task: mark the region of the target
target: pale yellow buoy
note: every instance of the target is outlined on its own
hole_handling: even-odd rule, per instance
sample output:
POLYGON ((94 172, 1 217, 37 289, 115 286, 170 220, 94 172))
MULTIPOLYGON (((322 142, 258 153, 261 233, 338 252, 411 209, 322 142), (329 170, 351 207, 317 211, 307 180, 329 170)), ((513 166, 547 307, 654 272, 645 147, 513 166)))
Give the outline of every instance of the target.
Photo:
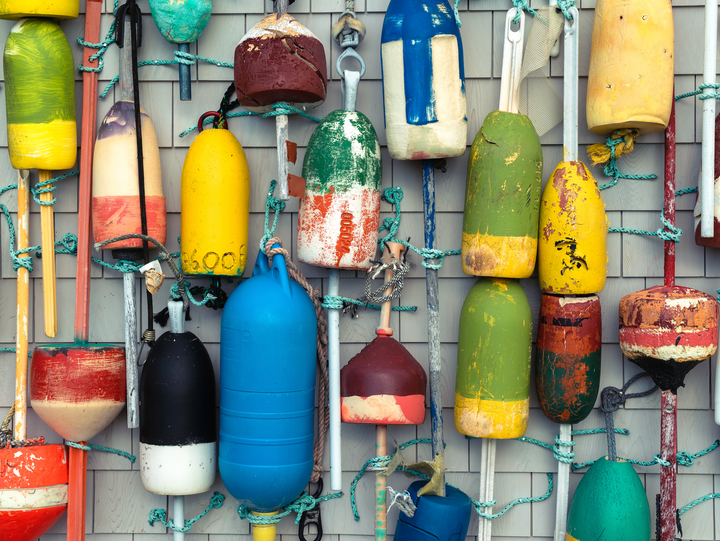
POLYGON ((0 0, 0 19, 6 19, 15 20, 26 17, 45 17, 57 19, 77 19, 79 12, 79 0, 0 0))

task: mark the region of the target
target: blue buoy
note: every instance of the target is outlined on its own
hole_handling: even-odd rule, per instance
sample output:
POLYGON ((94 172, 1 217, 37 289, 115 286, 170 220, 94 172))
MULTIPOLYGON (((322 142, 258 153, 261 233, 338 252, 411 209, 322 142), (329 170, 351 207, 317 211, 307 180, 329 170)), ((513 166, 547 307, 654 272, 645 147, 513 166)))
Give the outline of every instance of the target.
POLYGON ((223 311, 221 327, 219 470, 226 488, 241 504, 259 512, 273 512, 292 502, 302 493, 309 481, 313 471, 314 403, 315 394, 317 322, 314 306, 305 289, 289 278, 283 255, 274 255, 271 269, 266 255, 261 252, 258 256, 252 277, 240 285, 230 296, 223 311))
POLYGON ((417 508, 413 517, 409 517, 400 511, 399 517, 394 536, 394 541, 465 541, 473 507, 471 500, 466 494, 454 487, 446 484, 446 497, 430 495, 417 496, 417 492, 428 482, 424 480, 412 482, 408 490, 413 502, 417 508))

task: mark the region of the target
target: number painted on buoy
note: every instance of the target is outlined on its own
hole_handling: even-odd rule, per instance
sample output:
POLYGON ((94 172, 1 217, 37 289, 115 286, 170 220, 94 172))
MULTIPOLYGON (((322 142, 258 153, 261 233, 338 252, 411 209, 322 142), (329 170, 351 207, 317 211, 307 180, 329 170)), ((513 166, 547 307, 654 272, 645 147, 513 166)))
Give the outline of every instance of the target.
POLYGON ((349 253, 351 247, 353 236, 353 214, 345 212, 341 216, 341 224, 338 251, 342 253, 349 253))
POLYGON ((182 265, 184 270, 200 273, 207 273, 222 269, 226 271, 234 268, 237 264, 239 260, 244 268, 246 261, 246 247, 242 244, 239 257, 235 252, 227 252, 220 256, 217 252, 213 251, 208 252, 199 259, 196 248, 189 256, 186 252, 181 252, 182 265))

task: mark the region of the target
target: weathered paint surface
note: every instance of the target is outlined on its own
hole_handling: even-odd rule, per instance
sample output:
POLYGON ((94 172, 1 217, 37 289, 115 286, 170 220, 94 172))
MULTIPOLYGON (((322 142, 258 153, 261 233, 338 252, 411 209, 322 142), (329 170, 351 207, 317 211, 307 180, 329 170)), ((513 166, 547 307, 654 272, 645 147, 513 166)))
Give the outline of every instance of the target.
POLYGON ((67 508, 68 470, 66 449, 64 445, 41 445, 22 448, 0 449, 0 531, 4 539, 16 541, 28 541, 35 540, 46 532, 62 515, 67 508))
POLYGON ((517 280, 480 278, 471 289, 464 302, 460 316, 454 417, 456 429, 461 433, 469 436, 508 439, 522 436, 527 428, 529 408, 530 365, 532 332, 532 315, 525 293, 517 280))
POLYGON ((340 381, 342 402, 341 413, 343 422, 377 424, 423 424, 425 416, 425 394, 427 383, 427 377, 423 368, 403 345, 390 336, 378 336, 341 369, 340 381))
POLYGON ((287 102, 294 106, 307 110, 318 106, 325 100, 327 89, 327 73, 325 52, 322 44, 316 36, 289 14, 279 17, 274 13, 263 19, 247 32, 235 49, 234 74, 237 93, 240 104, 248 110, 262 112, 269 110, 271 105, 280 101, 287 102))
POLYGON ((196 137, 187 153, 182 172, 181 195, 181 258, 183 272, 188 275, 240 276, 244 273, 247 260, 250 184, 249 168, 243 148, 233 134, 227 129, 205 130, 196 137))
POLYGON ((14 20, 26 17, 44 17, 58 19, 74 19, 78 17, 79 11, 79 0, 0 0, 0 19, 7 19, 14 20))
POLYGON ((569 511, 566 541, 648 541, 651 536, 650 514, 647 497, 642 482, 630 463, 624 461, 614 462, 602 457, 593 464, 583 476, 576 490, 569 511))
POLYGON ((465 152, 467 136, 465 82, 462 40, 450 6, 445 0, 439 2, 391 0, 383 24, 381 46, 385 121, 388 149, 393 159, 404 160, 428 159, 459 156, 465 152))
POLYGON ((210 18, 212 11, 212 0, 149 0, 149 5, 153 19, 161 34, 167 41, 174 44, 195 42, 205 28, 210 18))
POLYGON ((170 495, 187 495, 198 494, 208 491, 214 483, 217 465, 216 460, 216 441, 205 443, 199 443, 181 446, 167 445, 156 445, 140 442, 139 446, 141 478, 144 489, 155 494, 170 495))
POLYGON ((583 162, 561 162, 552 173, 544 189, 540 207, 538 258, 540 288, 543 292, 562 294, 591 294, 600 292, 604 288, 607 272, 607 220, 604 203, 595 180, 583 162))
POLYGON ((5 90, 9 152, 12 166, 17 169, 34 169, 55 170, 72 168, 75 164, 77 152, 77 139, 75 113, 75 68, 71 48, 65 35, 56 22, 42 19, 28 19, 20 21, 14 25, 6 42, 3 60, 6 85, 5 90))
POLYGON ((365 115, 359 112, 337 110, 326 116, 313 133, 306 152, 303 165, 303 176, 305 180, 305 194, 300 203, 297 241, 299 261, 314 265, 350 269, 368 269, 376 255, 381 195, 380 191, 382 168, 380 145, 374 128, 365 115))
MULTIPOLYGON (((93 161, 92 212, 94 241, 98 242, 126 234, 141 233, 140 206, 134 103, 130 101, 119 101, 114 104, 103 120, 98 132, 93 161)), ((162 190, 162 180, 159 149, 155 129, 147 113, 141 107, 142 140, 148 235, 164 244, 166 240, 166 202, 162 190)), ((103 249, 131 248, 142 248, 142 241, 138 239, 130 239, 106 245, 103 249)))
POLYGON ((530 120, 524 115, 495 111, 487 116, 471 147, 468 164, 462 242, 462 263, 465 274, 510 278, 528 278, 534 270, 537 252, 538 225, 543 166, 542 149, 536 132, 530 120))
POLYGON ((714 175, 715 179, 714 186, 714 193, 709 195, 714 198, 714 233, 712 237, 703 238, 700 234, 701 211, 702 205, 701 200, 703 196, 702 191, 702 169, 699 173, 698 178, 698 196, 694 210, 695 220, 695 241, 698 246, 703 246, 716 248, 720 248, 720 114, 715 119, 715 154, 714 175))
POLYGON ((44 422, 62 437, 71 441, 88 441, 107 426, 124 407, 126 397, 124 348, 105 345, 58 345, 36 347, 33 353, 30 375, 30 398, 32 407, 44 422))
POLYGON ((588 126, 591 131, 607 135, 618 129, 627 128, 637 128, 641 134, 663 130, 667 125, 673 98, 674 58, 674 25, 670 0, 647 0, 633 1, 597 0, 593 25, 586 108, 588 126))
POLYGON ((712 296, 690 288, 679 286, 670 287, 657 286, 622 297, 619 307, 619 338, 622 351, 630 360, 641 357, 649 357, 662 361, 686 362, 703 360, 711 356, 717 350, 718 336, 718 303, 712 296))
POLYGON ((536 388, 541 408, 548 418, 557 423, 578 423, 587 417, 592 410, 598 394, 601 370, 601 350, 602 326, 600 301, 597 296, 570 298, 542 294, 540 308, 536 357, 536 388))

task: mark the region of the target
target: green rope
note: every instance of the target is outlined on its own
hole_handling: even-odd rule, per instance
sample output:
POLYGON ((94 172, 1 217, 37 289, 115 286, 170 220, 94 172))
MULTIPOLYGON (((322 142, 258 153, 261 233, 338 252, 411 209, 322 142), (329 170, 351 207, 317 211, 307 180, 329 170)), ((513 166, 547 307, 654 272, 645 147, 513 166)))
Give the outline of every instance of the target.
MULTIPOLYGON (((265 118, 284 115, 298 114, 314 122, 320 123, 322 119, 317 118, 310 115, 301 110, 290 105, 284 102, 279 102, 272 105, 270 111, 264 113, 260 113, 252 111, 245 111, 229 113, 225 115, 225 118, 230 118, 248 116, 255 116, 265 118)), ((179 137, 182 138, 197 129, 197 123, 179 134, 179 137)), ((203 125, 212 123, 214 119, 212 117, 208 117, 203 121, 203 125)))
MULTIPOLYGON (((93 62, 98 59, 98 66, 94 67, 79 65, 77 70, 95 73, 100 73, 104 67, 104 55, 110 45, 115 42, 114 36, 115 30, 115 16, 113 20, 104 40, 100 43, 95 44, 87 42, 82 38, 77 38, 77 41, 81 46, 91 48, 98 49, 98 52, 89 57, 89 62, 93 62)), ((116 15, 118 8, 119 0, 114 0, 113 15, 116 15)))
MULTIPOLYGON (((381 306, 364 302, 350 298, 341 296, 325 295, 321 306, 329 309, 344 310, 351 304, 366 308, 370 308, 376 310, 381 310, 381 306)), ((417 306, 393 306, 391 311, 405 311, 412 312, 417 311, 417 306)))
POLYGON ((40 205, 45 206, 51 206, 55 204, 57 200, 54 198, 50 201, 43 201, 38 197, 43 193, 51 193, 55 191, 57 187, 49 185, 65 179, 79 174, 79 170, 76 170, 45 181, 39 182, 33 187, 31 187, 31 192, 35 201, 40 205))
POLYGON ((454 2, 453 9, 456 25, 457 25, 459 29, 462 25, 459 14, 458 7, 460 0, 455 0, 454 2))
POLYGON ((280 214, 285 209, 285 202, 273 196, 274 190, 277 183, 275 179, 271 180, 271 182, 266 201, 266 205, 264 223, 264 234, 259 243, 260 250, 264 252, 265 245, 274 235, 276 229, 280 214), (271 209, 274 211, 274 216, 272 226, 269 226, 269 217, 271 209))
POLYGON ((620 144, 624 144, 623 138, 613 139, 612 137, 608 136, 605 143, 610 148, 610 158, 603 168, 603 172, 606 177, 612 178, 611 182, 599 186, 599 190, 604 190, 616 185, 619 181, 619 179, 640 180, 653 180, 657 178, 657 175, 653 174, 645 175, 632 175, 620 173, 620 172, 616 164, 616 152, 615 147, 620 144))
POLYGON ((567 20, 574 20, 569 10, 571 7, 575 7, 575 3, 574 0, 558 0, 557 4, 557 8, 560 9, 563 14, 567 20))
POLYGON ((65 441, 65 444, 69 446, 87 451, 94 450, 98 450, 119 455, 124 457, 128 459, 132 463, 136 462, 136 457, 124 451, 112 448, 90 444, 82 444, 75 442, 69 441, 65 441))
POLYGON ((381 198, 394 205, 395 205, 395 217, 385 219, 379 229, 380 232, 387 230, 388 234, 384 237, 379 239, 378 242, 382 249, 387 242, 398 242, 402 244, 407 248, 412 250, 423 258, 422 265, 426 268, 438 270, 442 267, 445 256, 459 255, 461 250, 442 251, 437 249, 417 248, 408 242, 395 237, 399 227, 401 218, 401 212, 400 203, 404 196, 402 189, 399 186, 394 188, 386 188, 381 198), (428 260, 437 260, 436 264, 428 262, 428 260))
POLYGON ((537 15, 536 11, 530 7, 528 0, 512 0, 512 4, 517 10, 515 17, 512 24, 516 24, 519 22, 520 16, 521 11, 526 11, 534 16, 537 15))
MULTIPOLYGON (((710 83, 706 84, 704 83, 698 86, 698 90, 675 96, 675 101, 677 101, 689 97, 697 96, 698 95, 703 94, 703 90, 706 88, 720 89, 720 84, 710 83)), ((710 92, 712 93, 705 94, 698 99, 703 100, 713 98, 720 99, 720 93, 716 92, 710 92)))
POLYGON ((320 502, 342 497, 344 493, 340 492, 327 494, 318 498, 314 497, 307 492, 303 492, 296 500, 284 507, 276 514, 266 516, 253 514, 250 507, 242 505, 238 506, 237 513, 241 519, 245 519, 252 524, 277 524, 286 516, 293 512, 297 513, 295 524, 299 523, 304 513, 316 507, 320 502))
POLYGON ((678 512, 678 516, 682 515, 687 511, 699 504, 705 501, 711 500, 716 498, 720 498, 720 494, 716 493, 711 493, 695 500, 682 508, 678 512))
POLYGON ((167 512, 162 509, 154 509, 149 512, 149 524, 154 527, 154 522, 159 521, 164 526, 178 532, 189 532, 193 524, 206 515, 211 509, 222 507, 225 499, 224 495, 216 491, 212 497, 209 504, 204 511, 192 519, 188 520, 184 520, 184 524, 182 527, 176 526, 174 522, 167 522, 167 512))
MULTIPOLYGON (((17 348, 15 347, 0 347, 0 352, 6 352, 15 353, 17 352, 17 348)), ((30 352, 28 352, 28 356, 29 358, 32 357, 32 353, 30 352)))
POLYGON ((654 232, 650 231, 634 229, 632 228, 612 227, 608 228, 608 232, 616 233, 614 232, 642 235, 653 236, 658 237, 666 241, 671 241, 678 243, 682 234, 682 229, 679 228, 669 223, 664 216, 664 209, 661 212, 661 220, 665 227, 666 228, 660 228, 654 232))
POLYGON ((487 514, 481 511, 481 508, 491 507, 496 504, 496 500, 494 499, 490 502, 480 502, 470 498, 479 516, 487 520, 493 520, 501 517, 516 505, 527 503, 535 503, 543 501, 549 498, 553 490, 553 478, 552 473, 546 473, 548 480, 548 489, 544 495, 537 497, 521 497, 514 500, 499 512, 495 514, 487 514))

